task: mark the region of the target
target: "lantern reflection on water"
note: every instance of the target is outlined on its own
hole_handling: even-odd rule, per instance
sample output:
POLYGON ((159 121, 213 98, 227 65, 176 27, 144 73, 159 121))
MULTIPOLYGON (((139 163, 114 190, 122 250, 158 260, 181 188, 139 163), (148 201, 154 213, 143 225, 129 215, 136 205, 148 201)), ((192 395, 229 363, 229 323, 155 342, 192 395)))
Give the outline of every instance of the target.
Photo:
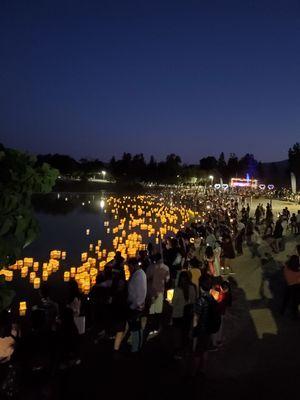
MULTIPOLYGON (((81 253, 81 264, 77 268, 71 267, 63 272, 63 278, 67 283, 70 279, 74 279, 78 282, 80 289, 87 294, 96 281, 97 274, 104 270, 105 265, 113 260, 117 251, 121 253, 122 257, 126 260, 130 257, 136 257, 139 251, 146 249, 148 240, 153 241, 158 245, 161 239, 168 233, 172 232, 176 234, 180 226, 182 226, 197 214, 181 205, 177 207, 163 202, 166 201, 153 196, 138 196, 134 197, 124 196, 121 198, 115 198, 111 197, 107 199, 107 206, 104 211, 108 213, 108 218, 104 223, 107 235, 112 233, 111 244, 108 250, 100 248, 102 244, 101 240, 88 244, 88 251, 81 253), (126 212, 126 218, 122 215, 126 212)), ((24 260, 19 260, 10 268, 11 274, 13 269, 21 269, 21 276, 25 278, 28 274, 28 268, 34 267, 28 278, 35 288, 39 288, 41 279, 46 282, 49 276, 58 271, 60 267, 59 260, 66 260, 66 251, 56 250, 50 251, 50 261, 42 264, 42 273, 41 278, 37 277, 39 266, 39 262, 33 262, 33 258, 24 258, 24 260)), ((124 269, 127 280, 130 275, 128 267, 125 265, 124 269)), ((13 274, 4 276, 8 279, 13 279, 13 274)), ((90 230, 88 227, 85 231, 86 235, 90 235, 90 230)))

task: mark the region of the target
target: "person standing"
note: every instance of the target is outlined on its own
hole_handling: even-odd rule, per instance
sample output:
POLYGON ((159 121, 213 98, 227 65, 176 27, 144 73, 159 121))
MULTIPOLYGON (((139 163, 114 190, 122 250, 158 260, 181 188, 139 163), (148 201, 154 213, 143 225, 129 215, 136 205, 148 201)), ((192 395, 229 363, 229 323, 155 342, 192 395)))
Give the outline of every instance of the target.
POLYGON ((300 234, 300 211, 299 209, 297 215, 296 220, 297 230, 297 234, 300 234))
POLYGON ((141 349, 143 338, 141 323, 141 319, 142 313, 144 309, 147 291, 147 280, 146 275, 141 266, 136 258, 132 258, 128 260, 128 266, 131 274, 128 285, 128 305, 129 309, 128 316, 128 321, 129 329, 131 333, 132 345, 131 349, 132 353, 136 353, 141 349))
POLYGON ((297 233, 297 218, 295 213, 293 213, 290 219, 291 231, 291 233, 296 235, 297 233))
POLYGON ((191 275, 191 280, 192 284, 196 287, 197 293, 198 296, 199 292, 199 281, 201 276, 201 272, 202 262, 197 259, 196 256, 189 261, 190 268, 189 271, 191 275))
POLYGON ((281 218, 279 216, 279 218, 276 223, 273 236, 274 236, 274 250, 277 254, 282 248, 283 234, 283 230, 281 218))
POLYGON ((251 237, 251 244, 250 249, 252 256, 252 258, 259 257, 260 257, 260 253, 259 253, 258 249, 261 244, 261 238, 258 227, 255 227, 253 233, 251 237))
POLYGON ((164 297, 166 286, 170 279, 170 274, 169 267, 163 263, 162 257, 160 253, 153 254, 153 262, 148 268, 146 273, 147 279, 147 296, 149 303, 149 313, 146 326, 144 332, 144 339, 145 341, 149 333, 158 333, 160 327, 161 317, 163 311, 164 297))
POLYGON ((179 353, 184 350, 188 342, 188 335, 191 327, 192 321, 192 314, 193 306, 197 298, 197 292, 196 287, 192 284, 190 274, 188 271, 182 271, 179 275, 178 283, 174 290, 174 293, 172 303, 173 310, 172 311, 172 324, 174 328, 175 337, 174 338, 174 342, 175 357, 179 356, 178 352, 179 353))
POLYGON ((259 225, 260 224, 261 214, 261 209, 260 204, 259 204, 256 209, 255 212, 256 225, 259 225))
POLYGON ((227 236, 223 237, 222 246, 222 252, 221 256, 222 256, 224 260, 224 264, 223 271, 225 268, 225 273, 229 273, 232 271, 231 267, 232 259, 236 258, 235 257, 235 253, 234 249, 230 235, 225 235, 227 236))
POLYGON ((219 283, 216 278, 212 283, 212 287, 210 288, 205 285, 201 288, 201 294, 195 303, 193 313, 193 330, 192 334, 193 338, 193 350, 190 370, 190 374, 195 377, 200 374, 203 374, 205 367, 206 355, 211 343, 212 335, 217 333, 220 329, 221 323, 221 312, 218 306, 217 300, 215 299, 215 295, 218 294, 219 287, 219 283))
POLYGON ((240 221, 237 225, 237 232, 235 240, 235 245, 238 256, 243 254, 243 244, 245 233, 245 224, 241 222, 240 221))

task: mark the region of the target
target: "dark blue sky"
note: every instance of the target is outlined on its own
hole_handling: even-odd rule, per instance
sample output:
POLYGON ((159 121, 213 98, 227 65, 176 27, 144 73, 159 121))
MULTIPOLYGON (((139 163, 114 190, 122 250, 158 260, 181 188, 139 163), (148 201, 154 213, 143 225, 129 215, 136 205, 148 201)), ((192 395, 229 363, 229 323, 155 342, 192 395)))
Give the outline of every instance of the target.
POLYGON ((252 151, 259 160, 270 161, 286 159, 289 146, 300 140, 300 2, 295 0, 148 0, 133 1, 75 0, 0 0, 0 139, 5 145, 37 153, 59 152, 79 157, 96 157, 107 160, 114 154, 118 156, 124 151, 153 154, 159 159, 171 152, 179 153, 185 162, 195 162, 205 155, 218 155, 220 151, 235 152, 239 155, 252 151))

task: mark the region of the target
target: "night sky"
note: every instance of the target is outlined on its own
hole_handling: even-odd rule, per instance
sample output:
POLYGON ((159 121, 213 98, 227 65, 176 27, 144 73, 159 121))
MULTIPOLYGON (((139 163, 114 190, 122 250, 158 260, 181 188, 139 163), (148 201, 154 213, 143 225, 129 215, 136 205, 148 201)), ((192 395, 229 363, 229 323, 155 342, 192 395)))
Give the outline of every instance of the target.
POLYGON ((134 1, 74 0, 0 0, 0 142, 7 146, 36 153, 58 152, 76 157, 97 157, 106 161, 113 155, 119 156, 124 152, 152 154, 159 160, 172 152, 180 154, 184 162, 197 162, 202 156, 233 152, 242 155, 250 151, 261 161, 276 161, 286 159, 288 148, 300 139, 300 1, 292 0, 147 0, 134 1))

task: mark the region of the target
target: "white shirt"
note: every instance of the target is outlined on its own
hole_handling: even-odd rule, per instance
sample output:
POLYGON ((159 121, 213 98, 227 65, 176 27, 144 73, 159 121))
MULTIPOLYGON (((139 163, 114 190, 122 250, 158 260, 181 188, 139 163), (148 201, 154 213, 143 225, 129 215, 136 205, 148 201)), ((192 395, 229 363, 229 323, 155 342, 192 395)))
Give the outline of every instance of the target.
POLYGON ((239 222, 237 226, 238 232, 243 231, 241 230, 245 229, 245 225, 241 222, 239 222))
POLYGON ((129 306, 132 310, 141 309, 143 308, 145 302, 147 290, 147 280, 145 272, 141 269, 139 269, 134 272, 129 281, 128 286, 128 300, 129 306))
POLYGON ((148 292, 151 297, 156 296, 160 293, 164 293, 166 283, 168 282, 170 278, 169 267, 165 265, 162 261, 158 261, 157 263, 153 264, 152 264, 148 267, 146 275, 148 280, 148 292))

